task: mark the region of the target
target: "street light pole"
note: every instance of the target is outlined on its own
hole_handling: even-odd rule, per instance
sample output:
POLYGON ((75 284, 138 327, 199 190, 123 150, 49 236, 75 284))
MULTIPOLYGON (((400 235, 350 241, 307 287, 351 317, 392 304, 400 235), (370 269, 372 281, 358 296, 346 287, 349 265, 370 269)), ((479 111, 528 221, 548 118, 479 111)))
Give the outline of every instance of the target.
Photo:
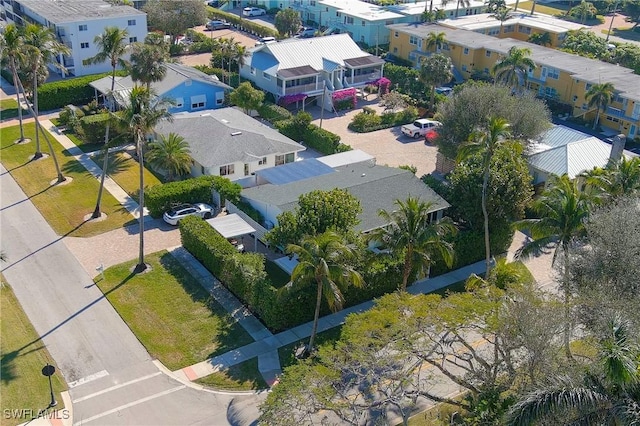
POLYGON ((57 401, 56 401, 52 386, 52 381, 51 377, 55 372, 55 367, 47 363, 47 364, 42 370, 42 374, 49 378, 50 396, 51 398, 49 408, 53 407, 57 405, 57 401))

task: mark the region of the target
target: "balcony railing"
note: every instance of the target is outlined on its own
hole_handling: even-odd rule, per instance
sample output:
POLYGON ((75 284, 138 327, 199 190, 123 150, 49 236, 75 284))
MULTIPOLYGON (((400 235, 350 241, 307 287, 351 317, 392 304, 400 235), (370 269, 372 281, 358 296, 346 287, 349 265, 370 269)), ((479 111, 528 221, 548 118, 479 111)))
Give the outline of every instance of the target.
POLYGON ((374 80, 378 79, 381 75, 380 71, 376 71, 367 74, 363 74, 352 77, 345 77, 345 82, 348 84, 357 84, 374 80))
POLYGON ((307 84, 288 87, 285 88, 284 94, 287 95, 317 91, 322 89, 322 84, 310 83, 312 84, 307 84))
POLYGON ((626 116, 625 111, 621 110, 621 109, 608 106, 606 110, 606 115, 612 116, 617 118, 621 118, 628 121, 633 121, 638 120, 637 116, 636 118, 630 116, 626 116))

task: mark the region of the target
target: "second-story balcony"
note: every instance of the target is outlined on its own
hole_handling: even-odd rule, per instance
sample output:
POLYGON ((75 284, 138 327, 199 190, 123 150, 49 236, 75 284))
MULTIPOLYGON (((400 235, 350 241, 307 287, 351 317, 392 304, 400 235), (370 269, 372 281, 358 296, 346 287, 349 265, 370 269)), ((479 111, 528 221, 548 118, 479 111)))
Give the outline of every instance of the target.
POLYGON ((308 84, 304 84, 286 87, 283 94, 285 95, 289 95, 301 93, 306 93, 320 91, 323 89, 322 83, 310 83, 308 84))
POLYGON ((606 109, 606 115, 614 117, 623 119, 629 121, 634 121, 638 120, 637 116, 636 118, 630 116, 626 116, 625 111, 621 109, 609 106, 606 109))

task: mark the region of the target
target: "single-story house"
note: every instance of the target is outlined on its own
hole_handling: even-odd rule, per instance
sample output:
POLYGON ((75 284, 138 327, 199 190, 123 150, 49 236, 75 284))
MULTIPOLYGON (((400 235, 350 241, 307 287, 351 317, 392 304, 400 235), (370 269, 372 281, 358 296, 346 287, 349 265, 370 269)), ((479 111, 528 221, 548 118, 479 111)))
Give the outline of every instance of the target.
POLYGON ((221 109, 175 114, 172 121, 162 121, 154 129, 155 136, 173 133, 183 137, 189 145, 193 162, 191 172, 192 176, 207 175, 224 176, 243 185, 243 179, 253 182, 252 176, 260 169, 282 165, 296 161, 298 152, 306 150, 306 148, 278 132, 234 108, 227 107, 221 109))
MULTIPOLYGON (((151 88, 159 97, 168 99, 173 102, 168 111, 172 113, 198 111, 213 109, 223 107, 225 92, 233 89, 229 86, 223 83, 215 76, 211 76, 191 67, 175 63, 165 63, 166 73, 162 81, 151 83, 151 88)), ((116 98, 126 100, 129 92, 135 84, 130 76, 116 77, 114 93, 116 98)), ((96 99, 100 96, 104 96, 111 90, 111 75, 92 82, 89 85, 94 88, 96 99)))
POLYGON ((258 46, 249 51, 249 56, 240 70, 242 78, 250 80, 263 90, 273 94, 277 101, 286 96, 300 100, 306 97, 319 97, 326 90, 325 108, 331 109, 331 93, 344 89, 364 86, 382 77, 384 60, 361 50, 348 34, 338 34, 328 36, 300 39, 290 39, 258 46))

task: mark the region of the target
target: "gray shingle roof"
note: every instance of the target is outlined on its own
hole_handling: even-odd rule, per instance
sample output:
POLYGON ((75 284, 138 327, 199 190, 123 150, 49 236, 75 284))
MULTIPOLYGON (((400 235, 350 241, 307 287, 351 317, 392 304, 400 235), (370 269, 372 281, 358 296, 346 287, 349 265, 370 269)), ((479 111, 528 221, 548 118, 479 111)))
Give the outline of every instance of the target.
POLYGON ((303 151, 304 147, 260 122, 233 108, 223 108, 215 110, 208 110, 195 113, 181 113, 173 115, 173 122, 163 121, 155 129, 156 133, 164 135, 175 133, 183 137, 189 144, 192 158, 205 167, 212 167, 239 162, 254 163, 260 158, 270 154, 280 154, 303 151), (231 135, 240 131, 240 134, 231 135))
POLYGON ((146 15, 145 13, 130 6, 114 6, 103 0, 19 0, 19 3, 55 24, 71 22, 78 22, 99 19, 111 18, 123 16, 146 15))
POLYGON ((530 43, 509 38, 502 39, 470 31, 449 28, 434 24, 398 24, 386 26, 392 31, 400 31, 423 38, 432 32, 444 32, 446 40, 462 46, 474 49, 482 48, 506 55, 511 47, 515 46, 528 48, 532 51, 531 58, 536 64, 556 68, 570 73, 574 78, 594 84, 609 82, 614 84, 616 91, 620 92, 622 96, 633 100, 640 101, 640 75, 634 74, 631 69, 549 48, 530 43))
POLYGON ((336 188, 345 189, 351 194, 360 200, 363 212, 359 215, 360 223, 354 228, 359 231, 367 231, 386 225, 385 221, 381 219, 378 213, 381 209, 391 211, 396 208, 394 204, 397 199, 405 200, 408 196, 419 197, 422 201, 435 203, 431 211, 435 211, 449 207, 448 203, 409 171, 401 169, 364 163, 358 163, 335 168, 335 172, 297 181, 282 185, 267 184, 245 189, 240 193, 244 198, 251 199, 277 206, 281 211, 291 211, 295 209, 299 196, 315 190, 330 190, 336 188))

